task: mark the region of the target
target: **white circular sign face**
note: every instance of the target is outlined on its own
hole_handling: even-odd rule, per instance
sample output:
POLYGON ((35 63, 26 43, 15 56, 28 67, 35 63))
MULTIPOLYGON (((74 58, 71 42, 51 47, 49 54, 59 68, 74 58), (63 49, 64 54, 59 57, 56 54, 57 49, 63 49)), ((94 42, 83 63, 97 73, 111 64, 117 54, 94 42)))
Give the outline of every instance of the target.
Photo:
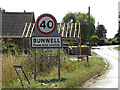
POLYGON ((48 14, 43 14, 45 15, 40 16, 37 21, 37 29, 43 34, 49 34, 53 32, 55 30, 56 26, 56 21, 54 17, 48 14))

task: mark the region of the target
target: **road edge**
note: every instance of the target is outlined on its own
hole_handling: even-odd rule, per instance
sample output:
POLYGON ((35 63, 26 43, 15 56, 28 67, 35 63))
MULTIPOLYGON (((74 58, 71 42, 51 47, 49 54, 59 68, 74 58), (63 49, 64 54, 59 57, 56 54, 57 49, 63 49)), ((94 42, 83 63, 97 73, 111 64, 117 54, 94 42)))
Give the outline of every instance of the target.
MULTIPOLYGON (((104 62, 106 63, 104 69, 99 73, 94 76, 85 82, 83 83, 82 88, 90 88, 90 86, 94 84, 95 82, 96 84, 97 79, 95 78, 101 77, 101 75, 106 69, 107 71, 108 64, 107 60, 104 58, 102 56, 98 55, 99 56, 102 58, 103 58, 104 62)), ((103 76, 105 73, 102 75, 103 76)))

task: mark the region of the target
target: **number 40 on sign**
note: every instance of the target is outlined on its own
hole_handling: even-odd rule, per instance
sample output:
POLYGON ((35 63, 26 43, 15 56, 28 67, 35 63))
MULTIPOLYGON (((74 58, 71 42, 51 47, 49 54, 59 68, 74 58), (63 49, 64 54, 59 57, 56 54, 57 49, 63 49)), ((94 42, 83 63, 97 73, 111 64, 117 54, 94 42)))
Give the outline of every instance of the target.
POLYGON ((50 15, 44 15, 40 17, 37 22, 37 27, 39 31, 43 34, 49 34, 53 32, 55 30, 56 26, 56 20, 50 15))

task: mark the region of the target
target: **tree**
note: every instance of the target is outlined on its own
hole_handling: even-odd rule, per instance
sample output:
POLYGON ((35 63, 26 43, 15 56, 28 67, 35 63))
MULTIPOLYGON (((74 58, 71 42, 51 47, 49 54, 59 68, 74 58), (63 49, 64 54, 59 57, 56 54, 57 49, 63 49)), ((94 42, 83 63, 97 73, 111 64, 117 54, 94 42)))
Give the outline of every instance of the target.
POLYGON ((106 30, 104 25, 98 25, 96 29, 96 35, 98 36, 99 40, 102 39, 106 38, 107 28, 106 30))
POLYGON ((61 22, 68 23, 70 22, 75 23, 76 21, 76 13, 68 12, 70 13, 65 14, 67 15, 63 17, 63 21, 61 22))
POLYGON ((114 36, 118 38, 119 44, 120 42, 120 25, 119 28, 118 33, 114 36))
POLYGON ((2 9, 0 6, 0 11, 5 12, 5 9, 2 9))
POLYGON ((92 40, 92 44, 95 45, 97 45, 98 41, 98 36, 94 35, 93 35, 91 39, 92 40))
MULTIPOLYGON (((88 22, 89 18, 88 20, 89 16, 88 18, 88 13, 80 13, 80 11, 77 15, 77 16, 76 22, 80 23, 78 22, 83 23, 88 23, 89 21, 88 22)), ((90 23, 93 23, 94 25, 95 21, 95 19, 91 14, 90 19, 90 23)))
MULTIPOLYGON (((62 22, 65 23, 71 23, 69 22, 76 23, 82 23, 80 24, 84 23, 88 23, 88 13, 79 13, 81 12, 75 13, 69 12, 63 17, 62 22)), ((90 23, 93 23, 94 25, 95 21, 95 19, 91 14, 90 19, 90 23)))
POLYGON ((95 24, 94 26, 95 22, 95 19, 91 14, 90 19, 90 26, 88 26, 89 24, 88 25, 89 21, 88 17, 89 19, 88 14, 89 13, 83 13, 79 12, 75 13, 69 12, 63 17, 62 22, 65 23, 81 23, 82 27, 81 25, 82 35, 82 43, 86 43, 84 42, 88 41, 89 37, 90 34, 90 38, 95 32, 95 24))

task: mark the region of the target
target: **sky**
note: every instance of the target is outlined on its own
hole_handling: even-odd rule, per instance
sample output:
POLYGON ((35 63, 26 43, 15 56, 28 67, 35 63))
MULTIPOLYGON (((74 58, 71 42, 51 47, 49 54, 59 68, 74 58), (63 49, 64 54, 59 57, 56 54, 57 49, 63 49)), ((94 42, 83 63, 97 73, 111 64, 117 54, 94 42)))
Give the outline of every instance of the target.
POLYGON ((116 33, 117 33, 118 29, 118 4, 119 0, 0 0, 0 7, 8 12, 23 12, 25 10, 27 12, 34 12, 35 16, 35 19, 37 19, 41 14, 48 13, 53 15, 56 19, 58 23, 61 22, 63 17, 69 12, 77 12, 86 13, 88 12, 88 8, 90 5, 90 13, 94 18, 95 16, 95 25, 97 26, 99 21, 99 24, 103 24, 107 30, 107 38, 113 38, 116 33))

